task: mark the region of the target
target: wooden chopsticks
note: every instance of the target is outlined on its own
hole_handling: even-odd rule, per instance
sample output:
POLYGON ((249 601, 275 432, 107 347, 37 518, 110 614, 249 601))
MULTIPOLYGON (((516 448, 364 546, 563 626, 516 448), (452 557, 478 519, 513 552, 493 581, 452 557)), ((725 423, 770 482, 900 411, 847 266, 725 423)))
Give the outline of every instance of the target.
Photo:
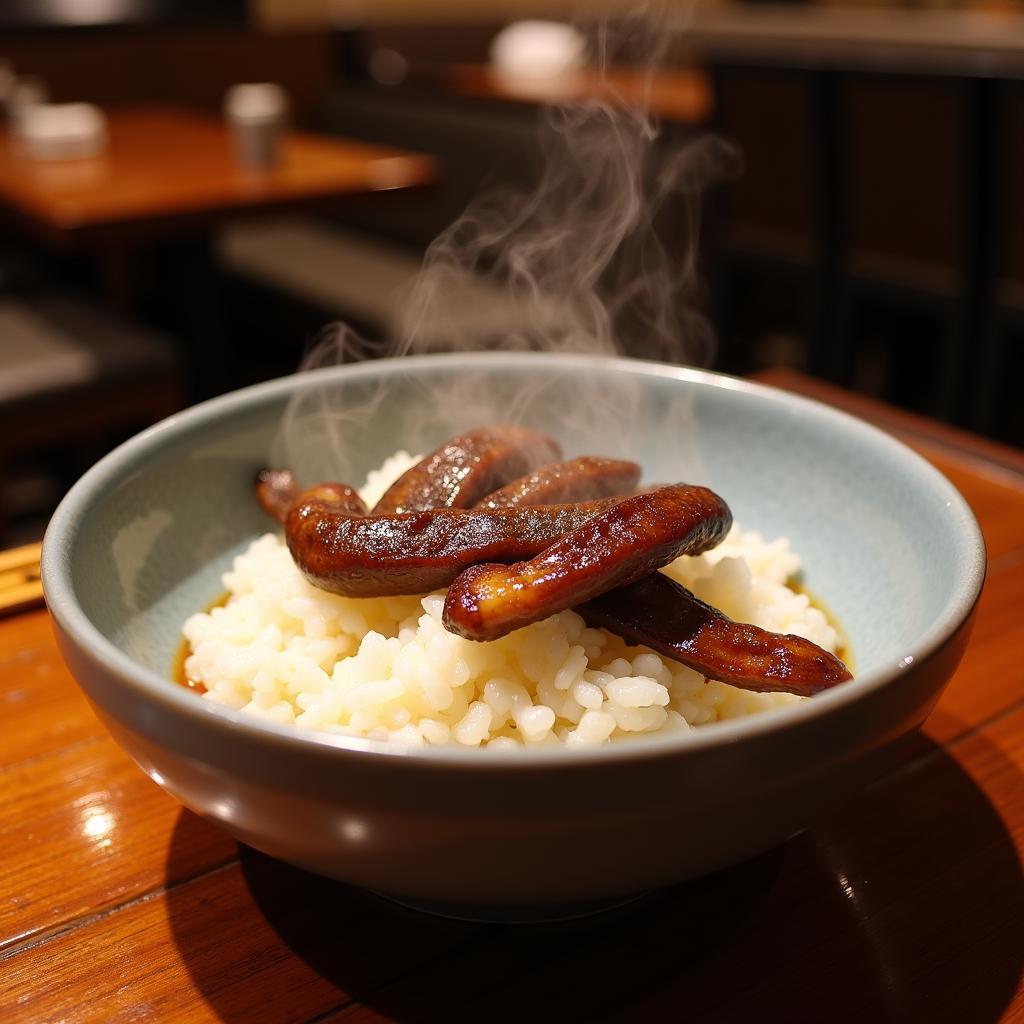
POLYGON ((43 592, 40 577, 40 567, 41 543, 36 543, 5 551, 0 551, 0 616, 25 610, 43 603, 43 592))

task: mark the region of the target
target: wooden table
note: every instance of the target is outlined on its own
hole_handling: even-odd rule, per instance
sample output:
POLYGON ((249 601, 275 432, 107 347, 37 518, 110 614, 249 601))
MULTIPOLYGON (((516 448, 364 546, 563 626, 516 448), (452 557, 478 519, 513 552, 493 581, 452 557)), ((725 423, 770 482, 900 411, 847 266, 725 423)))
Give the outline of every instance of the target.
POLYGON ((650 78, 627 67, 611 68, 602 74, 590 67, 549 76, 535 76, 504 72, 486 64, 451 64, 432 69, 428 76, 456 95, 521 103, 553 105, 574 104, 594 99, 616 104, 638 105, 666 122, 690 126, 705 125, 710 119, 714 107, 710 77, 703 70, 695 68, 666 68, 650 78))
POLYGON ((975 509, 987 539, 991 567, 965 662, 900 767, 785 846, 736 868, 668 890, 608 916, 559 925, 515 927, 469 925, 419 916, 342 885, 318 879, 240 846, 165 796, 106 737, 59 659, 45 612, 38 610, 0 621, 0 700, 4 722, 0 762, 0 1021, 147 1021, 321 1022, 600 1019, 627 1021, 956 1022, 1024 1021, 1020 971, 1024 950, 1024 892, 1019 855, 1024 841, 1024 689, 1020 665, 1024 641, 1024 455, 789 374, 775 372, 768 380, 854 410, 904 437, 951 477, 975 509))
POLYGON ((291 131, 284 137, 281 164, 266 171, 248 170, 236 160, 228 127, 220 118, 171 107, 139 107, 114 110, 108 114, 110 142, 107 153, 90 159, 49 162, 30 158, 16 139, 0 132, 0 207, 26 229, 54 246, 134 241, 204 229, 238 215, 317 207, 347 196, 426 184, 435 178, 437 167, 432 157, 344 139, 291 131))

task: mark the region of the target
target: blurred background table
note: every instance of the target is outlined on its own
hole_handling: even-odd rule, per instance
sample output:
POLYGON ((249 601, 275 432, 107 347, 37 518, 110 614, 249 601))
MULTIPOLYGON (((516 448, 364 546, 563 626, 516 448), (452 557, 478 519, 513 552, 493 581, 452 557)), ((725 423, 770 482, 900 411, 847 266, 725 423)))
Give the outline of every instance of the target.
POLYGON ((159 304, 171 312, 162 318, 186 346, 186 393, 193 401, 237 385, 229 366, 228 333, 220 315, 220 287, 213 232, 230 221, 297 211, 327 213, 347 199, 429 184, 437 176, 437 161, 428 156, 343 138, 292 131, 284 134, 280 163, 263 171, 242 166, 235 155, 230 129, 223 119, 185 109, 156 105, 114 109, 108 114, 110 141, 108 151, 94 158, 57 162, 33 160, 10 135, 0 135, 0 209, 25 231, 58 248, 86 248, 98 258, 102 286, 109 304, 127 313, 138 313, 148 278, 163 278, 169 286, 156 289, 159 304))
POLYGON ((710 75, 696 67, 664 69, 657 74, 645 75, 642 70, 624 67, 609 68, 602 74, 594 68, 585 68, 547 76, 515 74, 499 70, 488 64, 454 63, 436 69, 431 77, 441 86, 460 96, 531 104, 552 105, 578 104, 593 101, 647 108, 651 116, 672 123, 692 126, 707 125, 714 110, 710 75))
POLYGON ((199 112, 160 106, 117 108, 108 113, 110 143, 108 152, 93 158, 59 162, 38 161, 26 155, 8 134, 0 134, 0 205, 28 230, 57 246, 134 241, 215 226, 231 216, 299 209, 322 210, 341 197, 427 184, 436 177, 436 162, 430 157, 360 142, 294 131, 285 134, 280 164, 264 171, 247 169, 237 161, 226 122, 199 112))
POLYGON ((900 765, 785 846, 726 871, 652 895, 609 915, 555 925, 511 927, 465 924, 413 914, 366 893, 311 876, 241 846, 175 803, 133 765, 105 735, 59 659, 45 611, 27 611, 0 621, 0 699, 5 715, 0 771, 5 797, 0 806, 0 961, 0 1021, 37 1022, 141 1019, 204 1021, 346 1022, 556 1019, 833 1022, 910 1021, 957 1024, 1023 1021, 1024 895, 1020 855, 1024 845, 1024 703, 1019 653, 1024 646, 1024 457, 1015 451, 784 370, 761 378, 854 411, 902 437, 951 477, 977 512, 989 549, 989 572, 967 656, 921 734, 906 745, 900 765))

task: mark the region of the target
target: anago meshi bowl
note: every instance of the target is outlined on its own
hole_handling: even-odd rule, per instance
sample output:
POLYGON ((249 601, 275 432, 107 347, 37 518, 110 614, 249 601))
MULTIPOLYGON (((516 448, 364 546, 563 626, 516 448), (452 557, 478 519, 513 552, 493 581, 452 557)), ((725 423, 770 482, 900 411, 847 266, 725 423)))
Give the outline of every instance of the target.
POLYGON ((706 873, 778 844, 863 781, 875 754, 922 723, 960 660, 984 574, 984 547, 976 522, 962 497, 942 475, 903 445, 857 419, 789 394, 711 373, 635 361, 521 353, 384 360, 285 378, 221 397, 168 419, 116 449, 74 485, 51 522, 44 546, 43 579, 60 646, 68 665, 116 741, 168 792, 245 843, 301 867, 426 907, 481 916, 570 912, 706 873), (681 478, 666 436, 666 410, 685 401, 701 480, 724 496, 743 526, 790 539, 804 561, 806 584, 827 606, 849 638, 856 679, 806 701, 753 717, 712 724, 685 736, 654 737, 592 750, 486 751, 453 747, 409 748, 268 724, 205 701, 172 680, 183 620, 222 593, 221 575, 252 539, 272 527, 252 495, 253 472, 266 463, 288 399, 304 388, 328 389, 340 404, 357 406, 385 381, 389 398, 349 428, 358 469, 364 474, 397 448, 425 451, 443 438, 418 436, 418 407, 460 376, 493 384, 494 422, 504 419, 503 394, 524 422, 558 430, 567 454, 622 453, 623 424, 613 415, 586 418, 586 429, 556 415, 559 405, 627 383, 634 395, 629 439, 649 481, 681 478))

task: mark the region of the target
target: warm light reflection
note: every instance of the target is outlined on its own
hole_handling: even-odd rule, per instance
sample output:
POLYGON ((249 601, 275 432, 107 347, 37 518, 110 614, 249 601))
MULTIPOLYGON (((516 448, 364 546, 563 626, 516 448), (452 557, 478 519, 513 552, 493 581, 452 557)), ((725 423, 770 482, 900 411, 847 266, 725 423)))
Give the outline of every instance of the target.
POLYGON ((867 878, 861 878, 855 886, 844 867, 850 860, 839 848, 824 843, 820 848, 835 880, 850 908, 857 927, 857 932, 866 948, 870 951, 881 984, 879 990, 884 994, 892 1014, 890 1019, 905 1019, 900 1007, 902 987, 898 971, 899 960, 892 949, 885 928, 878 925, 878 919, 872 917, 871 906, 866 900, 870 893, 867 878))
POLYGON ((370 188, 381 191, 400 188, 407 184, 408 168, 408 161, 403 157, 389 157, 377 159, 371 163, 369 170, 370 188))
POLYGON ((82 834, 93 841, 99 847, 107 847, 111 845, 112 841, 111 833, 115 827, 116 821, 114 814, 101 805, 86 808, 82 815, 82 834))
POLYGON ((122 20, 138 14, 138 4, 130 0, 50 0, 41 5, 52 18, 73 24, 82 25, 101 24, 105 22, 122 20))
POLYGON ((850 901, 856 904, 857 900, 857 895, 853 885, 843 871, 839 870, 836 873, 836 879, 845 895, 850 901))
POLYGON ((346 818, 341 825, 341 833, 347 839, 353 842, 362 842, 366 840, 369 834, 369 828, 364 820, 356 818, 346 818))
POLYGON ((211 809, 216 816, 221 819, 230 822, 234 820, 237 810, 237 804, 232 798, 223 798, 213 802, 211 809))

